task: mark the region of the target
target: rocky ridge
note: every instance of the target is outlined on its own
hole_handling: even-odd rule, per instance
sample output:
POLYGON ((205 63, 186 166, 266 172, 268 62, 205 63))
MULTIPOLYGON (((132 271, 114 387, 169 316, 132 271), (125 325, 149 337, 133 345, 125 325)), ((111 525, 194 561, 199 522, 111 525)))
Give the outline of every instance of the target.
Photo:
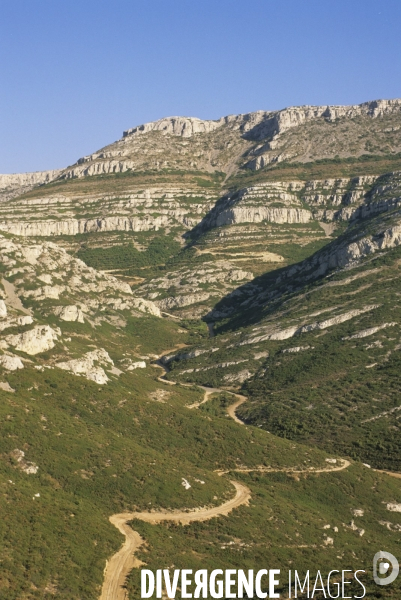
POLYGON ((254 170, 285 161, 297 161, 305 162, 323 157, 334 157, 359 156, 363 154, 393 154, 401 151, 401 100, 377 100, 349 106, 310 106, 290 107, 275 111, 260 111, 223 117, 217 120, 203 120, 193 117, 169 117, 134 127, 125 131, 122 138, 92 154, 81 158, 73 165, 63 170, 39 174, 1 176, 3 191, 11 186, 9 193, 14 194, 15 185, 20 185, 20 193, 33 185, 37 185, 56 178, 64 179, 136 171, 184 168, 212 172, 218 170, 231 173, 242 167, 254 170))
POLYGON ((231 192, 218 199, 215 193, 190 187, 173 186, 133 190, 122 198, 121 194, 115 195, 73 196, 49 195, 32 199, 14 199, 12 204, 5 203, 0 208, 0 230, 25 237, 71 235, 98 232, 122 231, 127 232, 156 231, 175 227, 183 232, 194 228, 198 231, 204 231, 211 228, 246 223, 306 224, 314 220, 318 222, 349 221, 368 217, 398 206, 401 201, 401 176, 399 171, 382 176, 362 176, 358 177, 303 181, 298 180, 260 183, 231 192), (80 218, 84 211, 86 216, 80 218))
POLYGON ((351 106, 311 106, 291 107, 276 111, 258 111, 251 113, 223 117, 215 121, 206 121, 190 117, 169 117, 132 128, 124 132, 122 139, 90 155, 79 159, 76 164, 66 169, 60 177, 70 178, 112 173, 123 173, 130 170, 189 168, 211 171, 219 170, 232 172, 241 167, 257 170, 268 165, 297 160, 303 162, 317 158, 355 156, 372 152, 380 154, 400 152, 401 148, 401 100, 395 99, 373 101, 351 106), (366 133, 369 129, 376 143, 369 145, 366 133), (344 131, 350 124, 352 128, 348 138, 344 131), (326 144, 327 136, 331 137, 330 145, 326 144), (311 136, 317 138, 314 143, 310 143, 311 136))
POLYGON ((11 202, 0 206, 0 230, 16 235, 27 237, 68 235, 72 236, 84 233, 120 231, 127 232, 156 231, 162 228, 178 227, 184 230, 192 229, 213 205, 217 195, 204 189, 198 189, 196 185, 182 186, 169 185, 165 187, 145 187, 134 186, 122 193, 106 194, 51 194, 30 198, 15 199, 11 202))
POLYGON ((61 174, 62 170, 51 170, 51 171, 11 174, 0 174, 0 202, 6 201, 11 199, 40 185, 48 183, 56 179, 61 174))

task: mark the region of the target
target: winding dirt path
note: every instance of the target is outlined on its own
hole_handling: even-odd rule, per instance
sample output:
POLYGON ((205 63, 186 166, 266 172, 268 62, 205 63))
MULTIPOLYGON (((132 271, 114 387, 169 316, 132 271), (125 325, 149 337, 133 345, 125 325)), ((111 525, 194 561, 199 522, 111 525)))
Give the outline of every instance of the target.
POLYGON ((248 503, 251 496, 249 488, 242 484, 235 481, 231 481, 236 491, 236 496, 219 506, 208 508, 201 508, 188 512, 180 511, 168 512, 164 511, 150 512, 137 512, 116 514, 110 517, 110 521, 126 538, 121 550, 115 554, 106 565, 102 592, 99 600, 124 600, 128 598, 124 585, 127 576, 132 569, 140 567, 143 563, 134 557, 134 553, 141 547, 144 542, 143 538, 127 524, 135 518, 152 524, 156 524, 165 521, 173 521, 186 525, 194 521, 204 521, 215 517, 229 514, 235 508, 248 503))
POLYGON ((244 422, 239 419, 236 415, 236 409, 248 399, 244 396, 238 394, 234 394, 238 399, 238 400, 228 407, 227 410, 228 415, 237 423, 242 425, 246 424, 244 422))
POLYGON ((110 517, 110 521, 126 538, 124 543, 120 550, 107 562, 104 572, 104 581, 101 595, 99 600, 128 600, 128 595, 124 586, 126 578, 130 571, 134 568, 140 568, 143 563, 135 557, 135 553, 144 543, 143 538, 127 524, 123 514, 117 514, 110 517))
POLYGON ((199 385, 197 386, 204 390, 204 397, 202 401, 187 405, 187 409, 195 409, 208 401, 210 396, 215 393, 227 393, 232 395, 238 399, 234 403, 227 407, 227 413, 235 422, 244 426, 244 422, 239 419, 236 415, 236 409, 248 399, 244 396, 231 391, 220 388, 211 388, 199 385))
MULTIPOLYGON (((153 524, 169 521, 177 522, 186 525, 195 521, 202 521, 228 514, 234 509, 242 505, 248 505, 251 495, 249 488, 243 484, 230 480, 236 491, 235 496, 218 507, 200 508, 188 511, 159 511, 123 513, 112 515, 109 520, 125 537, 125 542, 121 548, 106 564, 102 592, 99 600, 129 600, 125 585, 126 578, 132 569, 141 567, 143 563, 135 557, 135 552, 145 543, 142 537, 127 524, 131 521, 137 519, 153 524)), ((297 470, 292 468, 274 469, 262 466, 250 468, 241 468, 215 471, 220 476, 233 472, 247 473, 256 471, 267 473, 280 472, 303 473, 319 473, 340 471, 349 467, 351 463, 343 458, 340 465, 316 469, 312 467, 307 469, 297 470)), ((245 396, 219 388, 211 388, 200 386, 204 391, 204 399, 186 407, 193 410, 206 402, 213 393, 229 393, 235 397, 236 401, 227 408, 227 413, 238 424, 245 425, 236 415, 236 409, 247 400, 245 396)), ((167 372, 167 368, 160 361, 153 364, 167 372)), ((175 384, 158 377, 161 382, 175 384)))

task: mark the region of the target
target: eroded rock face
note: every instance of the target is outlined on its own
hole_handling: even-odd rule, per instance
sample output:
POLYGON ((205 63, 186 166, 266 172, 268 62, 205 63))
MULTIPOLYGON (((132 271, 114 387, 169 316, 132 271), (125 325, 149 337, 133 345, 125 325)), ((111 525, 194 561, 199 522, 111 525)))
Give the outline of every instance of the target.
POLYGON ((61 320, 69 322, 75 322, 84 323, 84 315, 82 311, 78 306, 74 305, 67 306, 63 306, 55 308, 54 312, 61 320))
POLYGON ((18 195, 28 191, 39 185, 49 182, 57 178, 61 172, 61 170, 52 170, 52 171, 12 174, 0 174, 0 201, 8 200, 18 195))
POLYGON ((104 366, 111 368, 113 367, 114 363, 113 361, 105 350, 101 348, 87 353, 81 358, 58 363, 57 362, 56 367, 70 372, 76 375, 85 377, 86 379, 91 380, 98 384, 102 385, 107 383, 109 379, 103 368, 104 366))
POLYGON ((379 331, 388 327, 392 327, 397 325, 396 321, 390 323, 386 323, 360 331, 350 336, 343 337, 342 340, 346 340, 359 339, 367 337, 372 335, 379 331))
MULTIPOLYGON (((0 251, 3 257, 14 265, 18 261, 23 263, 15 270, 10 270, 10 275, 21 272, 21 277, 12 286, 13 301, 16 310, 25 310, 20 301, 20 297, 31 298, 36 302, 48 301, 61 299, 70 303, 60 306, 52 306, 47 312, 55 314, 62 320, 83 323, 85 318, 95 320, 102 317, 98 314, 110 307, 116 310, 129 310, 138 315, 138 311, 160 317, 160 310, 150 299, 134 298, 130 285, 107 273, 100 272, 88 266, 81 260, 74 258, 59 246, 51 242, 45 242, 41 244, 30 244, 28 240, 11 241, 0 235, 0 251), (25 277, 29 284, 29 289, 25 289, 25 277), (38 287, 32 289, 34 282, 38 287)), ((0 330, 16 324, 20 325, 32 323, 32 317, 11 318, 2 321, 0 316, 0 330)))
POLYGON ((205 301, 210 297, 210 294, 206 292, 202 293, 194 294, 189 294, 184 296, 180 295, 163 299, 154 303, 162 310, 168 310, 180 307, 187 306, 200 302, 205 301))
POLYGON ((23 369, 24 367, 22 360, 17 356, 7 355, 8 354, 3 354, 0 358, 0 364, 5 370, 12 371, 19 369, 23 369))
POLYGON ((146 215, 142 218, 136 217, 107 217, 95 219, 74 219, 51 221, 53 220, 22 222, 0 222, 0 230, 16 235, 26 237, 40 236, 49 237, 61 235, 74 235, 92 232, 125 231, 135 231, 135 232, 156 230, 173 224, 173 220, 166 215, 155 217, 151 215, 146 215))
POLYGON ((210 301, 226 292, 230 291, 240 283, 254 278, 252 272, 240 268, 228 261, 217 260, 212 263, 207 262, 198 267, 189 268, 181 268, 165 277, 157 277, 141 285, 135 290, 136 294, 144 296, 153 302, 159 310, 167 312, 198 304, 201 311, 205 312, 200 303, 210 301), (163 298, 170 288, 174 288, 176 293, 163 298))
POLYGON ((245 369, 240 371, 236 373, 228 374, 224 376, 224 381, 228 383, 242 383, 248 379, 252 377, 253 374, 249 371, 245 369))
POLYGON ((168 117, 154 122, 150 122, 127 130, 123 134, 123 138, 132 135, 138 135, 152 131, 160 131, 166 134, 180 136, 186 138, 191 137, 195 134, 200 133, 207 133, 213 131, 222 125, 222 118, 218 121, 207 120, 203 120, 193 117, 168 117))
POLYGON ((401 225, 394 224, 386 228, 384 224, 381 232, 371 236, 361 237, 355 241, 350 241, 346 239, 327 247, 302 263, 295 265, 278 278, 279 282, 289 279, 304 271, 306 280, 313 280, 324 275, 332 269, 341 268, 347 268, 359 262, 366 257, 382 250, 394 248, 401 245, 401 225))
MULTIPOLYGON (((278 329, 277 326, 260 328, 261 332, 265 328, 266 332, 261 335, 251 335, 238 345, 243 345, 254 344, 265 341, 274 340, 278 341, 285 340, 304 333, 319 330, 323 330, 328 328, 345 322, 358 316, 376 309, 380 305, 369 305, 360 309, 356 309, 319 321, 313 322, 309 324, 291 326, 284 329, 278 329)), ((288 352, 296 352, 310 348, 309 347, 297 347, 285 350, 288 352)), ((255 328, 255 332, 259 328, 255 328)))
POLYGON ((5 337, 5 340, 8 345, 13 347, 17 350, 31 355, 35 355, 53 348, 60 334, 60 330, 56 331, 48 325, 41 326, 37 326, 30 330, 20 334, 14 335, 9 335, 5 337))
POLYGON ((142 368, 140 369, 146 368, 146 362, 144 361, 138 361, 136 362, 130 362, 126 370, 129 371, 136 370, 134 369, 142 368))
POLYGON ((292 128, 297 127, 307 122, 323 117, 330 121, 345 117, 350 118, 354 118, 358 116, 367 116, 372 118, 376 118, 385 114, 401 111, 401 100, 379 100, 366 102, 359 105, 337 106, 312 106, 308 105, 297 107, 290 107, 276 111, 266 112, 260 111, 256 113, 252 113, 252 118, 248 120, 245 128, 250 139, 260 140, 279 135, 292 128))
POLYGON ((142 312, 150 314, 154 316, 161 317, 161 312, 159 307, 153 302, 149 300, 142 298, 132 298, 132 307, 136 308, 142 312))
POLYGON ((4 300, 0 300, 0 318, 3 318, 7 317, 7 309, 4 300))

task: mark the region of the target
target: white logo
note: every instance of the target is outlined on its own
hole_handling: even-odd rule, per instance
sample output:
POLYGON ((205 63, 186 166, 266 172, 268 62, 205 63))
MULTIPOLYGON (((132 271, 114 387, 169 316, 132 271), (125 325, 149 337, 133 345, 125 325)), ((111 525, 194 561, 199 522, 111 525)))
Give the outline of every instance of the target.
POLYGON ((393 582, 397 577, 399 573, 399 564, 397 560, 394 555, 388 552, 380 551, 375 554, 373 561, 373 574, 374 580, 377 585, 387 585, 393 582), (390 567, 392 567, 391 573, 385 577, 382 577, 389 572, 390 567))

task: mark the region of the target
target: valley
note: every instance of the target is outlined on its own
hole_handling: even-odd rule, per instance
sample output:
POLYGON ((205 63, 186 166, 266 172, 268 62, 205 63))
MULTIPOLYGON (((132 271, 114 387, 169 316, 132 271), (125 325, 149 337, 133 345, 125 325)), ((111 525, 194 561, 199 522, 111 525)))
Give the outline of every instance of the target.
POLYGON ((176 116, 126 130, 121 139, 59 171, 0 176, 0 500, 1 514, 0 598, 6 600, 120 600, 139 597, 140 565, 150 569, 277 568, 304 571, 319 566, 320 570, 368 569, 364 582, 372 598, 398 598, 401 584, 377 591, 370 573, 373 554, 383 548, 398 555, 401 539, 400 437, 401 100, 378 101, 347 107, 301 107, 228 116, 214 122, 176 116))

